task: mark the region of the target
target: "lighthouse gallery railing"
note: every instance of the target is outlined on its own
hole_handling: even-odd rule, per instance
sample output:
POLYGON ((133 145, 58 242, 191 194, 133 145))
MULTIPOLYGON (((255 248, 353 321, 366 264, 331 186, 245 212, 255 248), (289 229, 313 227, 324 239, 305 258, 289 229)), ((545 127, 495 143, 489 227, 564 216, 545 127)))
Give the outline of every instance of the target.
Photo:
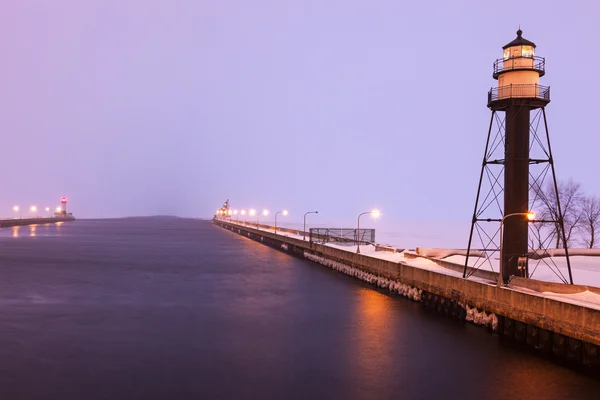
POLYGON ((488 93, 488 104, 494 101, 510 98, 535 98, 550 101, 550 87, 536 84, 512 84, 504 86, 492 88, 488 93))
POLYGON ((524 57, 513 57, 506 59, 502 58, 495 61, 493 66, 494 70, 493 74, 496 79, 500 73, 508 71, 517 70, 534 70, 540 73, 540 77, 545 74, 545 58, 536 56, 531 56, 527 57, 523 56, 524 57))

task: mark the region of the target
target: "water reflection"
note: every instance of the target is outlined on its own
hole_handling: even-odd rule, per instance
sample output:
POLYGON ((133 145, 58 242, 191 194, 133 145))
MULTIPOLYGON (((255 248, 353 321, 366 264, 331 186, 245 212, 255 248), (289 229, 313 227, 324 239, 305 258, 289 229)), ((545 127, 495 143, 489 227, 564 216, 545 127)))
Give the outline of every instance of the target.
POLYGON ((360 288, 358 296, 357 319, 355 329, 356 337, 352 338, 355 351, 356 368, 354 372, 357 380, 362 380, 370 386, 377 387, 385 386, 389 384, 388 380, 393 378, 388 374, 397 362, 392 356, 390 349, 398 345, 397 334, 389 322, 395 319, 392 299, 376 291, 364 288, 360 288))
POLYGON ((59 222, 55 224, 49 224, 47 223, 40 226, 38 225, 16 226, 11 227, 12 232, 11 236, 14 238, 19 237, 24 235, 26 236, 35 237, 40 235, 43 236, 47 236, 61 233, 61 229, 63 222, 59 222), (41 231, 37 228, 40 227, 41 231), (23 233, 21 230, 24 229, 23 233), (27 230, 29 231, 27 235, 27 230))

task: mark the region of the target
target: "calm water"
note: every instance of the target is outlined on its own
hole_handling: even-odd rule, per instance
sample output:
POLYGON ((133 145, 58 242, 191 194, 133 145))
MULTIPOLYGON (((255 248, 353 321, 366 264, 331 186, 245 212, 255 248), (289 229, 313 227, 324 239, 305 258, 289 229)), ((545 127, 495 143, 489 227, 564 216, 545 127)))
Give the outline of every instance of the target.
POLYGON ((184 219, 149 218, 143 219, 84 221, 48 227, 4 229, 0 234, 0 399, 122 399, 126 398, 205 399, 306 399, 310 398, 357 399, 526 398, 533 399, 598 399, 600 382, 503 344, 485 330, 439 317, 404 299, 382 294, 357 281, 314 264, 291 257, 214 226, 210 222, 184 219))

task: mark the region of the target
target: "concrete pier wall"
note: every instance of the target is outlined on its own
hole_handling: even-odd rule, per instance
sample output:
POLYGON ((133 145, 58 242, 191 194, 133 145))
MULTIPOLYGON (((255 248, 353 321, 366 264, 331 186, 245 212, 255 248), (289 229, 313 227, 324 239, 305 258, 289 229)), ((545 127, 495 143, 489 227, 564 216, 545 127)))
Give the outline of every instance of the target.
POLYGON ((0 228, 10 227, 17 226, 40 225, 53 223, 74 221, 76 219, 73 217, 41 217, 37 218, 18 218, 4 219, 0 219, 0 228))
MULTIPOLYGON (((307 258, 305 254, 326 259, 405 285, 416 288, 423 292, 422 301, 426 306, 430 306, 447 315, 477 318, 492 321, 488 317, 493 313, 495 318, 494 330, 503 335, 564 357, 581 361, 596 368, 600 365, 600 310, 580 304, 574 304, 544 297, 535 292, 536 287, 544 292, 548 283, 529 279, 524 283, 517 281, 531 292, 525 292, 495 285, 497 274, 482 272, 478 278, 465 279, 456 275, 455 266, 449 265, 450 275, 368 256, 269 232, 246 226, 215 220, 215 224, 236 233, 296 256, 307 258)), ((558 284, 548 284, 554 288, 558 284)), ((290 231, 295 235, 299 231, 290 231)))

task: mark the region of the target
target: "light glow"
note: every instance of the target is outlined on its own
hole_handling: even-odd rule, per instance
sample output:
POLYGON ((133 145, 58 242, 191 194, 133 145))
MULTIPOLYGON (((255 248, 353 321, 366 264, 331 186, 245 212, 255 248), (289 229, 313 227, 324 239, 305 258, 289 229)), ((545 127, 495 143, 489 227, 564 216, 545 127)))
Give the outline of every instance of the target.
POLYGON ((374 218, 378 218, 381 215, 380 210, 376 209, 375 209, 371 211, 371 213, 374 218))
POLYGON ((241 210, 240 214, 243 215, 247 214, 246 213, 246 210, 241 210))
POLYGON ((529 221, 533 221, 535 218, 535 213, 531 211, 527 213, 527 218, 529 221))
POLYGON ((14 206, 13 209, 13 211, 18 212, 19 210, 19 206, 14 206))
POLYGON ((264 216, 267 216, 269 213, 270 212, 266 209, 264 209, 262 213, 264 216))
POLYGON ((254 216, 256 213, 257 212, 253 209, 252 208, 249 212, 250 217, 251 216, 254 216))
POLYGON ((286 216, 288 215, 288 211, 284 209, 282 212, 283 215, 286 216))
POLYGON ((527 57, 531 58, 534 57, 535 51, 534 53, 534 48, 531 46, 524 46, 526 45, 522 46, 522 57, 527 57))

